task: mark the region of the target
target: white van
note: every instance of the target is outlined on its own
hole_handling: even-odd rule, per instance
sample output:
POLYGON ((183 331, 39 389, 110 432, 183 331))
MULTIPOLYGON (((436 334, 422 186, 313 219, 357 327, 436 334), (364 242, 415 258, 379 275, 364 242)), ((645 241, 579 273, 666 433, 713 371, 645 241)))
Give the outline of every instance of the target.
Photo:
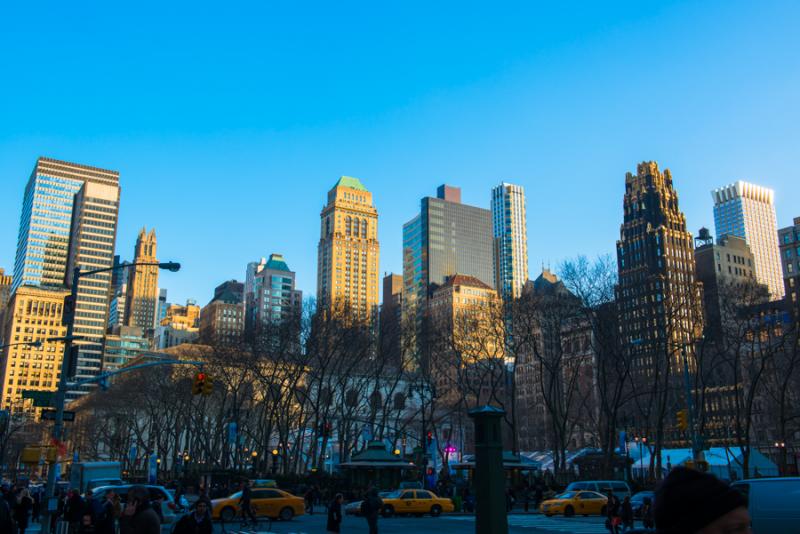
POLYGON ((755 534, 800 534, 800 477, 787 477, 783 478, 764 478, 743 480, 732 483, 731 487, 740 491, 748 497, 749 503, 749 511, 752 521, 752 529, 755 534))
POLYGON ((567 487, 565 491, 576 491, 585 490, 598 492, 607 495, 610 491, 621 500, 626 496, 631 496, 631 492, 630 488, 626 482, 617 480, 600 480, 598 481, 579 481, 570 483, 567 487))

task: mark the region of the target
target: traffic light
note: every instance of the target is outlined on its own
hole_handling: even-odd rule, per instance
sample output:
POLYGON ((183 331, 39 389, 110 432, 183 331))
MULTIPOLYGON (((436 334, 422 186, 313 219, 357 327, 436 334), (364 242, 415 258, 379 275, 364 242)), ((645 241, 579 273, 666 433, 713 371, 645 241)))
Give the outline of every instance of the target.
POLYGON ((205 374, 205 378, 203 382, 201 391, 202 395, 207 396, 211 394, 213 390, 213 379, 211 375, 205 374))
POLYGON ((684 409, 677 412, 676 417, 677 415, 677 425, 680 430, 685 431, 689 428, 688 419, 688 410, 684 409))
POLYGON ((430 430, 429 432, 428 430, 426 438, 426 445, 429 446, 432 444, 433 440, 433 434, 430 430))
POLYGON ((195 395, 204 394, 207 377, 205 373, 201 372, 197 372, 195 375, 193 384, 192 389, 192 394, 195 395))

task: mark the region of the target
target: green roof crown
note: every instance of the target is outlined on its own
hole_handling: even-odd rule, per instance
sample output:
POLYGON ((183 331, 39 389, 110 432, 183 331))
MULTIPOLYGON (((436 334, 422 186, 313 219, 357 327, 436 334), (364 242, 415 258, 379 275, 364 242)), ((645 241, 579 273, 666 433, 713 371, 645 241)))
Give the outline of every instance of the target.
POLYGON ((368 192, 368 191, 358 178, 346 176, 341 176, 335 185, 334 188, 342 186, 361 191, 368 192))
POLYGON ((265 267, 267 269, 273 270, 290 272, 290 270, 282 255, 280 254, 271 254, 267 263, 265 267))

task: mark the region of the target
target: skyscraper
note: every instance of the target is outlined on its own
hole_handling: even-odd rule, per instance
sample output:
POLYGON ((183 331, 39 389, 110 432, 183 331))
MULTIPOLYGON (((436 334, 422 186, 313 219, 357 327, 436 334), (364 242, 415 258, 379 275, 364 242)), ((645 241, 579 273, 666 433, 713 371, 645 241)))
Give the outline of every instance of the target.
POLYGON ((774 203, 774 190, 739 180, 733 184, 711 191, 714 202, 714 217, 717 240, 726 235, 733 235, 745 239, 753 255, 755 263, 755 273, 757 281, 767 286, 773 299, 783 298, 784 291, 778 246, 777 224, 774 203))
POLYGON ((492 288, 495 283, 493 253, 492 222, 490 210, 467 205, 461 203, 459 188, 443 185, 438 188, 436 197, 424 197, 421 201, 420 213, 403 226, 403 315, 406 319, 414 317, 419 318, 424 310, 433 284, 443 285, 449 276, 457 274, 473 277, 492 288))
MULTIPOLYGON (((120 191, 118 184, 102 183, 86 180, 75 197, 70 235, 66 282, 68 287, 72 286, 72 273, 74 269, 89 270, 111 268, 113 264, 120 191)), ((79 278, 75 289, 76 299, 72 334, 85 337, 79 344, 73 345, 77 354, 75 362, 75 378, 79 380, 94 377, 101 371, 103 356, 103 343, 108 321, 110 291, 112 274, 108 271, 79 278)), ((75 399, 89 390, 67 390, 67 399, 75 399)))
POLYGON ((248 320, 247 328, 254 332, 262 323, 270 323, 283 321, 300 316, 302 304, 302 292, 295 289, 295 272, 291 271, 283 256, 273 253, 267 262, 263 257, 261 262, 251 262, 248 266, 247 276, 250 281, 250 294, 246 299, 246 316, 248 320))
POLYGON ((495 286, 503 299, 519 298, 523 287, 528 278, 527 232, 525 196, 523 186, 503 183, 492 189, 491 205, 495 260, 495 286))
POLYGON ((380 312, 380 341, 381 351, 387 361, 399 366, 402 360, 401 346, 402 320, 402 295, 403 279, 401 275, 389 273, 383 277, 383 300, 380 312))
POLYGON ((785 298, 788 308, 793 315, 795 321, 800 321, 800 217, 793 218, 793 225, 783 228, 779 232, 779 239, 785 289, 785 298))
POLYGON ((0 268, 0 345, 4 344, 4 336, 5 334, 3 330, 4 320, 4 316, 10 297, 10 290, 13 280, 11 275, 6 275, 4 269, 0 268))
POLYGON ((203 343, 218 344, 230 344, 240 341, 244 330, 244 309, 243 296, 244 284, 235 280, 229 280, 216 287, 211 301, 200 311, 199 324, 199 337, 203 343))
MULTIPOLYGON (((157 265, 134 265, 129 268, 129 278, 127 284, 125 323, 128 326, 138 327, 142 329, 145 337, 151 337, 157 315, 159 291, 158 286, 158 274, 159 270, 157 265)), ((154 264, 158 263, 156 255, 157 242, 154 228, 149 233, 143 227, 137 238, 134 251, 134 264, 141 263, 154 264)))
POLYGON ((351 317, 360 322, 370 322, 377 319, 379 296, 379 246, 377 229, 378 214, 373 204, 372 195, 357 178, 342 176, 328 193, 328 201, 321 213, 320 239, 318 247, 318 270, 317 307, 321 310, 347 310, 351 317))
MULTIPOLYGON (((37 286, 62 286, 65 281, 74 198, 84 184, 89 183, 118 187, 119 174, 113 171, 46 158, 40 156, 28 181, 24 194, 12 286, 12 293, 22 284, 37 286)), ((116 214, 112 225, 106 229, 116 233, 116 214)))
POLYGON ((681 351, 684 347, 691 353, 693 343, 701 336, 703 323, 700 302, 700 287, 695 278, 695 265, 692 234, 687 231, 685 217, 678 205, 678 196, 674 188, 670 171, 659 172, 657 162, 645 162, 638 165, 636 175, 628 173, 625 180, 624 219, 617 244, 618 273, 617 302, 621 329, 622 343, 630 347, 634 358, 632 370, 637 379, 651 380, 654 373, 666 356, 670 365, 679 368, 681 351))

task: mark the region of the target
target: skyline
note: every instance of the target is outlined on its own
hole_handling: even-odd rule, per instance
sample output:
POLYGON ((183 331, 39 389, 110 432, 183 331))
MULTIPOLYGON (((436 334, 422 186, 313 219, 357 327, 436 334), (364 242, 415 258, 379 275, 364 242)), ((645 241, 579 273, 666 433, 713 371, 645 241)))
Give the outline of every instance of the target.
POLYGON ((497 14, 434 7, 423 16, 368 10, 352 21, 338 11, 304 26, 297 13, 254 8, 249 21, 233 10, 220 12, 221 22, 237 21, 237 30, 218 28, 208 44, 202 38, 216 19, 193 10, 186 26, 171 27, 181 10, 166 11, 162 29, 136 17, 112 28, 119 39, 109 39, 116 8, 93 12, 80 38, 72 39, 62 20, 81 21, 82 10, 60 6, 42 15, 37 40, 24 37, 31 7, 13 6, 0 40, 8 54, 0 62, 18 83, 0 87, 0 215, 0 267, 12 272, 24 186, 39 155, 121 171, 122 194, 116 252, 127 260, 141 226, 156 227, 160 258, 182 262, 182 273, 166 281, 170 302, 211 301, 214 287, 231 278, 243 281, 247 263, 280 252, 297 273, 297 288, 315 295, 318 218, 327 192, 341 175, 356 176, 375 195, 381 247, 380 272, 402 272, 402 225, 419 211, 419 201, 445 182, 462 188, 464 203, 489 209, 491 188, 506 181, 526 190, 530 277, 535 278, 542 263, 553 265, 578 254, 613 254, 621 220, 625 175, 643 161, 653 160, 672 171, 689 230, 714 229, 711 191, 740 179, 774 189, 779 228, 791 226, 800 192, 794 161, 800 136, 794 126, 800 118, 796 94, 800 77, 798 39, 790 26, 800 8, 789 3, 685 5, 676 1, 653 7, 630 3, 571 12, 522 7, 497 14), (71 84, 22 83, 44 67, 71 84), (89 67, 110 84, 73 78, 71 70, 89 67), (286 25, 262 30, 257 25, 276 19, 286 25), (310 33, 332 50, 304 42, 310 33))

